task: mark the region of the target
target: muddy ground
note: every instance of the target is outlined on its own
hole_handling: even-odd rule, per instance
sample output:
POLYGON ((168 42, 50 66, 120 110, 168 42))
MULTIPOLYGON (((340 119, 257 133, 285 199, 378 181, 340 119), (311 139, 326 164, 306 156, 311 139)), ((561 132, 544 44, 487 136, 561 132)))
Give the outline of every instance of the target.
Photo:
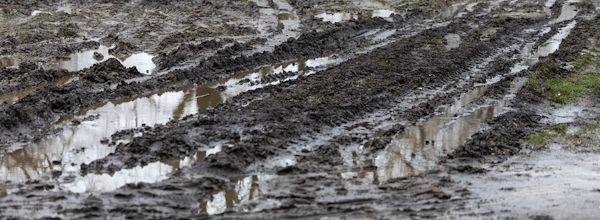
POLYGON ((383 1, 276 0, 112 1, 68 1, 1 1, 0 59, 0 215, 4 218, 53 218, 66 219, 95 218, 174 219, 375 219, 431 218, 490 219, 594 219, 600 204, 594 182, 600 177, 598 169, 600 65, 600 22, 598 2, 589 0, 511 1, 383 1))

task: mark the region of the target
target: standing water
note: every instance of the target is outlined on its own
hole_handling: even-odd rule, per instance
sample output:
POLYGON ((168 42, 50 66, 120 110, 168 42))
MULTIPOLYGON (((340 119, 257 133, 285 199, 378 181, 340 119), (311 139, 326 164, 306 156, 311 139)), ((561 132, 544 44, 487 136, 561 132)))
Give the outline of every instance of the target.
POLYGON ((78 71, 93 66, 93 65, 107 60, 110 58, 117 58, 122 65, 128 68, 132 67, 136 67, 139 72, 143 74, 147 74, 151 73, 156 67, 152 60, 153 56, 147 53, 143 53, 133 54, 127 57, 116 57, 109 53, 110 48, 102 45, 97 49, 78 53, 70 54, 68 60, 60 60, 55 64, 50 66, 51 68, 64 69, 71 71, 78 71), (96 53, 102 55, 100 59, 96 59, 94 55, 96 53))
POLYGON ((341 62, 345 59, 326 56, 310 59, 305 59, 290 63, 265 67, 255 71, 239 74, 209 85, 184 87, 174 91, 168 91, 136 98, 113 101, 99 107, 84 109, 75 115, 62 117, 58 122, 51 126, 51 130, 56 130, 56 134, 24 146, 18 150, 7 153, 0 159, 0 181, 11 181, 18 182, 33 179, 56 177, 61 184, 56 190, 66 190, 77 192, 113 190, 128 183, 142 182, 155 182, 165 179, 168 173, 182 166, 187 166, 197 161, 202 161, 206 156, 220 151, 226 144, 219 144, 209 149, 203 149, 197 154, 180 161, 163 161, 152 163, 146 166, 117 172, 111 176, 107 174, 90 174, 80 173, 80 164, 87 164, 95 160, 103 158, 116 150, 106 142, 114 141, 118 142, 123 140, 110 140, 110 136, 118 131, 161 124, 203 111, 241 93, 288 80, 293 80, 302 74, 314 74, 316 70, 304 71, 306 67, 321 68, 341 62), (217 89, 224 86, 225 90, 217 89))

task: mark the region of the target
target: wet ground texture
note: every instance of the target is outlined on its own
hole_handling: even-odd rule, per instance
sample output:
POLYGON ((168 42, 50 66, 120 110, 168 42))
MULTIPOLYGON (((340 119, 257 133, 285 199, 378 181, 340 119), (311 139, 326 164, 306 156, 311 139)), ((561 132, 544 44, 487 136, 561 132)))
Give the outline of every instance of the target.
POLYGON ((225 1, 217 0, 169 1, 50 1, 2 1, 0 39, 0 213, 3 218, 54 218, 65 219, 98 218, 305 219, 441 218, 480 219, 494 218, 535 219, 594 218, 600 203, 594 181, 600 177, 597 167, 598 149, 600 71, 600 23, 598 2, 585 0, 513 1, 320 1, 275 0, 225 1))

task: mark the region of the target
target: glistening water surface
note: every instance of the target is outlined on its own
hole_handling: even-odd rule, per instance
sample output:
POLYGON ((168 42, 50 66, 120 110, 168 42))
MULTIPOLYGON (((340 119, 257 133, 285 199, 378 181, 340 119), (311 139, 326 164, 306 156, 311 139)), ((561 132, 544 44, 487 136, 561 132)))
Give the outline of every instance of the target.
POLYGON ((395 14, 395 12, 391 10, 372 10, 374 11, 364 12, 351 13, 349 12, 343 12, 329 13, 327 12, 319 14, 314 17, 319 18, 320 18, 325 22, 337 23, 339 22, 351 20, 357 20, 361 18, 376 17, 388 18, 389 17, 393 14, 395 14))
POLYGON ((56 80, 49 83, 42 84, 42 85, 27 89, 0 96, 0 103, 4 103, 5 102, 9 103, 13 103, 24 97, 33 93, 38 89, 40 89, 48 85, 58 86, 65 85, 71 82, 79 80, 79 77, 75 76, 71 76, 73 77, 67 77, 56 80))
POLYGON ((97 159, 103 158, 114 151, 114 147, 101 142, 104 138, 108 138, 117 131, 164 123, 203 111, 243 92, 278 83, 284 80, 292 80, 303 74, 313 74, 315 70, 305 71, 305 67, 320 68, 342 62, 344 60, 333 55, 264 67, 258 70, 240 74, 208 85, 184 87, 174 91, 168 91, 136 98, 112 101, 102 106, 83 110, 75 115, 63 117, 50 128, 59 130, 56 134, 24 146, 19 150, 5 153, 0 159, 0 181, 12 181, 17 182, 51 176, 59 177, 60 189, 78 192, 115 189, 127 183, 138 182, 155 182, 163 179, 174 169, 203 159, 209 154, 218 152, 225 144, 216 145, 209 149, 201 149, 200 153, 180 161, 163 161, 128 170, 122 170, 112 175, 80 174, 80 164, 87 164, 97 159), (225 89, 216 89, 218 86, 225 89))
POLYGON ((156 67, 152 60, 153 56, 149 54, 145 53, 141 53, 131 54, 130 56, 122 57, 117 57, 109 53, 110 48, 103 45, 101 45, 98 49, 75 53, 69 55, 70 60, 60 60, 56 63, 50 66, 51 68, 64 69, 71 71, 78 71, 93 66, 93 65, 104 61, 110 58, 116 58, 120 61, 122 65, 128 68, 131 67, 136 67, 139 72, 143 74, 150 74, 156 67), (95 58, 94 53, 102 54, 102 59, 95 58))

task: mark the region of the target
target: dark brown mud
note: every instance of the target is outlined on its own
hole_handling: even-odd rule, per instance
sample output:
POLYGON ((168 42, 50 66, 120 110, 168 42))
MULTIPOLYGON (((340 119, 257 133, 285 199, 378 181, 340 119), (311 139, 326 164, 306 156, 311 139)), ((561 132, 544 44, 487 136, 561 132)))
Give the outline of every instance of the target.
MULTIPOLYGON (((5 21, 13 26, 4 33, 0 46, 5 55, 25 53, 19 68, 4 68, 0 74, 6 86, 10 76, 16 84, 6 88, 6 102, 0 105, 0 135, 5 151, 0 169, 4 183, 0 184, 0 216, 8 218, 169 218, 235 219, 348 218, 518 218, 541 217, 549 203, 511 208, 494 204, 494 198, 506 205, 510 192, 527 192, 520 179, 503 176, 507 162, 526 169, 529 159, 515 156, 528 149, 524 139, 545 128, 556 112, 573 107, 549 104, 542 93, 525 82, 530 72, 548 71, 547 59, 556 60, 551 76, 567 77, 571 65, 588 47, 600 24, 595 3, 559 1, 445 2, 410 2, 348 1, 328 4, 324 1, 142 1, 104 1, 85 6, 84 2, 69 2, 69 12, 59 12, 55 2, 6 4, 5 21), (156 67, 146 69, 125 63, 139 53, 156 67), (506 179, 511 187, 486 195, 486 184, 499 185, 497 179, 506 179), (91 127, 107 131, 88 133, 95 143, 76 141, 91 127), (65 70, 67 63, 79 63, 78 56, 92 65, 65 70), (133 116, 118 113, 132 108, 144 114, 133 116), (64 83, 55 83, 61 77, 77 77, 64 83), (36 55, 26 48, 40 47, 41 55, 36 55), (67 141, 59 140, 67 132, 74 133, 67 141), (76 45, 82 42, 95 42, 92 47, 76 45), (141 102, 154 102, 147 110, 141 102), (20 28, 34 26, 30 33, 20 28), (116 114, 115 120, 101 114, 116 114), (23 147, 15 143, 32 141, 23 147), (57 145, 42 151, 38 147, 57 145), (47 31, 59 23, 57 31, 47 31), (57 50, 59 44, 70 50, 57 50), (23 172, 14 171, 18 165, 23 172)), ((590 121, 596 113, 595 107, 572 120, 590 121)), ((560 210, 546 214, 561 218, 560 210)), ((532 201, 550 198, 538 195, 532 201)), ((596 212, 588 208, 582 216, 596 212)), ((584 155, 585 150, 572 153, 584 155)))

